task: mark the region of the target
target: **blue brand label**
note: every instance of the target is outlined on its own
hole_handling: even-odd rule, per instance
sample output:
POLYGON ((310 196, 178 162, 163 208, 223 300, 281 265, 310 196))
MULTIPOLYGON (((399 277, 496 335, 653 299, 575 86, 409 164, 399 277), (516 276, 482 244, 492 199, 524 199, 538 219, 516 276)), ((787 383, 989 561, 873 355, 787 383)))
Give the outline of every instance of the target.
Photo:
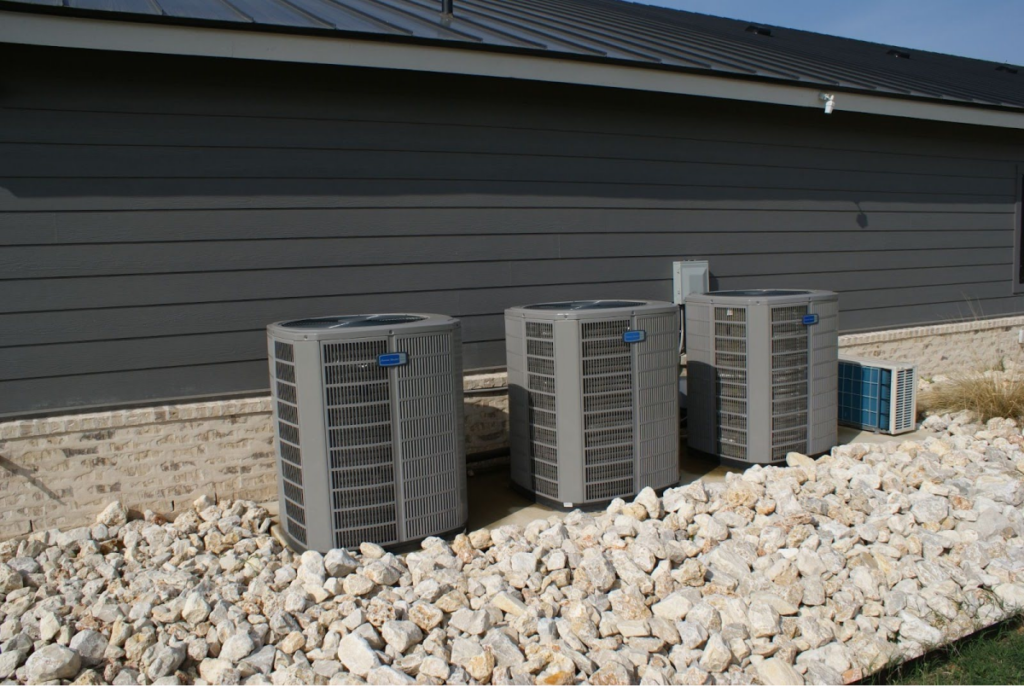
POLYGON ((408 361, 407 353, 403 352, 398 352, 379 355, 378 360, 379 367, 391 367, 405 365, 408 361))
POLYGON ((644 341, 646 337, 646 332, 643 330, 628 330, 622 335, 622 340, 627 343, 635 343, 644 341))
POLYGON ((817 314, 809 314, 803 316, 802 321, 803 325, 813 325, 818 323, 819 319, 817 314))

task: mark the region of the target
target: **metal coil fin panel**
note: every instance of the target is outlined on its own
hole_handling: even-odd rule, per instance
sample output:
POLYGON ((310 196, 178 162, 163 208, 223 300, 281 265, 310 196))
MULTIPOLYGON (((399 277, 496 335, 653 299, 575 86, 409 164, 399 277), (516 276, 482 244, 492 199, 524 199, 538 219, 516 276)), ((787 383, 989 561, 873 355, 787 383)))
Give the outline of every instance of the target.
POLYGON ((679 321, 676 313, 665 314, 637 317, 635 328, 645 331, 645 340, 635 345, 636 371, 637 424, 638 428, 637 455, 638 489, 648 486, 661 488, 678 482, 679 467, 678 463, 679 417, 678 403, 679 321))
POLYGON ((527 427, 531 480, 536 491, 552 498, 558 499, 557 428, 555 385, 554 332, 551 323, 526 321, 524 325, 526 337, 526 367, 528 371, 528 392, 527 401, 528 423, 527 427))
POLYGON ((332 504, 335 547, 353 547, 362 542, 366 531, 388 532, 390 538, 373 541, 385 545, 398 541, 398 514, 396 499, 389 377, 388 370, 377 363, 378 357, 388 352, 387 338, 376 339, 322 344, 323 377, 327 443, 330 459, 331 503, 332 504), (367 386, 374 388, 369 394, 381 400, 370 405, 361 401, 367 395, 354 389, 367 386))
MULTIPOLYGON (((771 448, 773 461, 782 459, 790 452, 807 453, 807 417, 809 389, 806 382, 772 384, 772 433, 771 448)), ((807 305, 772 307, 771 312, 773 335, 771 342, 771 367, 773 378, 788 371, 794 371, 805 376, 809 361, 808 352, 809 339, 808 326, 802 322, 808 313, 807 305)))
MULTIPOLYGON (((630 405, 614 411, 583 411, 585 497, 588 501, 626 496, 634 493, 634 409, 630 392, 630 405), (607 462, 607 452, 596 452, 608 446, 621 446, 629 449, 618 462, 607 462)), ((612 392, 633 389, 633 358, 631 346, 623 340, 623 334, 630 329, 631 321, 627 318, 614 320, 584 321, 580 325, 583 390, 583 406, 592 396, 603 397, 612 392)))
POLYGON ((306 537, 302 462, 294 363, 294 346, 281 341, 275 341, 273 360, 276 418, 279 447, 280 471, 284 504, 283 523, 288 534, 301 543, 306 543, 306 537))
POLYGON ((747 459, 747 416, 734 414, 729 410, 735 407, 735 399, 746 400, 748 395, 747 380, 747 311, 743 308, 719 308, 714 309, 714 330, 713 347, 718 391, 716 395, 717 413, 717 442, 719 452, 729 451, 731 458, 747 459))
POLYGON ((460 470, 462 464, 456 432, 463 429, 455 424, 457 416, 453 407, 453 333, 446 332, 395 338, 396 349, 408 352, 409 363, 396 368, 396 384, 399 421, 405 538, 414 539, 454 529, 460 524, 460 470))

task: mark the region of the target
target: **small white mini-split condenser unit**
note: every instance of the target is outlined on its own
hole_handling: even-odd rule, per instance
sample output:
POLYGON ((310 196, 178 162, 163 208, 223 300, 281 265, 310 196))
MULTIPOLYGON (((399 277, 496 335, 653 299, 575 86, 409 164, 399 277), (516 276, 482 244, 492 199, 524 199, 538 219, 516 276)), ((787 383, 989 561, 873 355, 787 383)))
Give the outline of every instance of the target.
POLYGON ((597 506, 618 497, 627 498, 649 486, 658 490, 676 484, 679 477, 678 451, 679 431, 678 385, 679 371, 679 309, 674 303, 648 301, 592 300, 537 304, 511 308, 505 312, 509 399, 512 482, 537 500, 559 508, 597 506))
POLYGON ((463 530, 467 522, 460 322, 450 317, 433 314, 378 314, 301 319, 276 323, 268 327, 269 360, 278 455, 280 516, 285 534, 293 548, 324 551, 334 548, 353 548, 366 541, 396 548, 434 535, 445 536, 463 530))
POLYGON ((917 375, 915 364, 839 356, 839 424, 894 435, 913 431, 916 426, 917 375))
POLYGON ((686 332, 689 447, 737 464, 768 464, 783 462, 789 452, 817 455, 834 447, 837 437, 838 296, 834 292, 805 290, 742 290, 689 295, 686 300, 686 332))

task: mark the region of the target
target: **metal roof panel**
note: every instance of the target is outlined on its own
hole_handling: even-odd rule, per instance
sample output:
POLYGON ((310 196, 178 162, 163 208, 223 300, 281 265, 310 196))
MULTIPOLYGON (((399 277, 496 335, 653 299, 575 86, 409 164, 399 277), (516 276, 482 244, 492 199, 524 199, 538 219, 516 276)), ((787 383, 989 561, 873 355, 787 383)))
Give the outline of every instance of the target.
POLYGON ((251 22, 249 18, 239 13, 230 6, 218 0, 158 0, 160 8, 166 16, 193 19, 200 19, 222 21, 251 22))
POLYGON ((454 16, 441 15, 441 0, 65 0, 63 7, 60 0, 0 0, 0 8, 122 19, 128 21, 152 21, 263 29, 458 46, 589 60, 779 82, 971 105, 1024 108, 1024 72, 1000 71, 997 63, 758 24, 762 31, 749 31, 747 22, 617 0, 454 0, 454 16))

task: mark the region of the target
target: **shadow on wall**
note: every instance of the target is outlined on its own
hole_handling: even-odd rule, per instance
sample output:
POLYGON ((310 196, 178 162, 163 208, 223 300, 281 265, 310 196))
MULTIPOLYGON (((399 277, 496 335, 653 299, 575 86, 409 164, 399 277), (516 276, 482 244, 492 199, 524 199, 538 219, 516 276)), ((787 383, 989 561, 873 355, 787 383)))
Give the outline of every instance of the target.
POLYGON ((10 474, 22 477, 50 499, 61 505, 65 504, 60 498, 57 493, 49 488, 35 476, 35 471, 21 467, 0 454, 0 469, 6 470, 10 474))

